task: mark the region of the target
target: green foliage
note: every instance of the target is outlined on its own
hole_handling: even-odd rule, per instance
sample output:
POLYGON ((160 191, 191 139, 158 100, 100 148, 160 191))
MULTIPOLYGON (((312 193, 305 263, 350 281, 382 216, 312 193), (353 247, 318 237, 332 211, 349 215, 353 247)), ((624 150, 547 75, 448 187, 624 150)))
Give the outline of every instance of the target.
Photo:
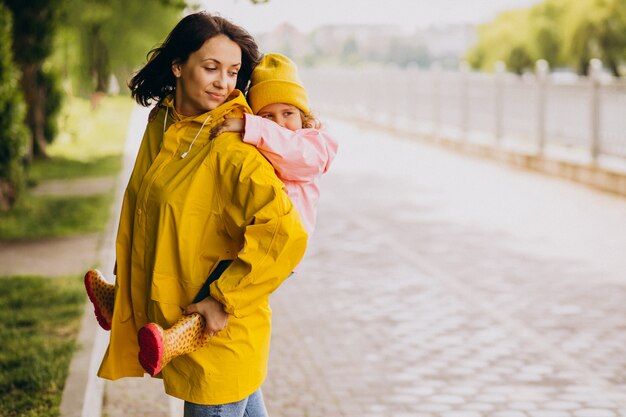
POLYGON ((524 70, 532 68, 534 64, 534 61, 530 53, 525 46, 521 45, 515 45, 509 52, 504 61, 508 69, 513 72, 521 75, 524 71, 524 70))
POLYGON ((62 5, 65 0, 2 0, 5 5, 12 11, 14 22, 14 48, 15 60, 20 64, 39 64, 50 55, 53 43, 53 35, 59 22, 59 11, 62 5))
MULTIPOLYGON (((45 133, 47 97, 49 92, 47 85, 42 85, 41 73, 44 62, 51 54, 55 32, 58 27, 61 7, 66 0, 2 0, 11 11, 14 19, 13 32, 13 49, 15 61, 19 64, 22 73, 20 83, 28 111, 26 121, 31 134, 31 144, 27 158, 46 156, 46 144, 52 141, 55 137, 45 137, 45 133)), ((47 132, 53 132, 49 127, 47 132)))
POLYGON ((466 59, 473 67, 489 71, 493 71, 497 61, 502 61, 506 63, 508 67, 513 68, 518 71, 523 69, 523 64, 528 58, 530 54, 528 50, 525 46, 527 33, 526 29, 529 19, 529 11, 525 9, 506 11, 501 14, 492 22, 482 25, 478 29, 479 40, 477 45, 467 53, 466 59))
POLYGON ((38 160, 33 163, 28 172, 28 180, 30 184, 37 184, 43 181, 50 180, 63 180, 80 178, 109 176, 114 175, 120 171, 121 167, 121 155, 106 155, 98 157, 91 157, 81 160, 58 156, 53 156, 43 160, 38 160))
POLYGON ((61 62, 79 82, 75 87, 83 94, 89 94, 94 91, 106 91, 112 74, 123 84, 136 69, 144 63, 148 52, 163 41, 169 32, 179 20, 185 3, 179 0, 148 0, 141 2, 131 2, 124 0, 64 0, 66 4, 61 15, 65 26, 57 41, 60 48, 55 61, 61 62))
MULTIPOLYGON (((92 176, 111 176, 117 174, 121 167, 121 160, 132 103, 129 97, 107 97, 96 111, 90 110, 89 100, 76 98, 67 100, 59 118, 61 130, 58 140, 49 147, 51 158, 34 161, 29 172, 29 182, 36 183, 52 179, 62 179, 81 178, 92 176)), ((101 231, 105 226, 113 196, 111 192, 90 197, 40 197, 25 190, 11 210, 0 215, 0 239, 34 238, 41 237, 64 236, 101 231)))
POLYGON ((502 13, 494 20, 480 27, 478 44, 468 52, 466 58, 473 67, 485 70, 493 69, 493 64, 498 60, 504 61, 508 67, 517 72, 533 69, 535 60, 544 59, 553 67, 569 65, 577 69, 579 73, 586 74, 590 58, 600 58, 615 75, 619 75, 619 67, 626 59, 626 0, 546 0, 530 9, 523 9, 502 13))
POLYGON ((23 178, 23 170, 22 159, 25 153, 28 134, 24 121, 26 110, 18 81, 19 73, 12 60, 13 56, 11 49, 12 29, 10 12, 0 3, 0 211, 8 209, 14 202, 21 187, 23 178))
MULTIPOLYGON (((132 100, 128 96, 104 97, 97 109, 92 109, 89 100, 76 97, 67 98, 63 107, 57 119, 60 127, 59 138, 48 148, 50 160, 38 161, 33 164, 31 171, 36 171, 40 165, 43 172, 61 160, 77 162, 67 167, 69 176, 72 167, 78 168, 81 162, 88 172, 97 173, 99 167, 87 168, 91 165, 96 165, 110 157, 120 158, 123 151, 126 137, 126 131, 133 106, 132 100)), ((113 174, 117 172, 106 171, 100 171, 100 175, 113 174)), ((89 175, 87 171, 83 173, 77 172, 76 175, 89 175)))
POLYGON ((540 59, 544 59, 553 67, 561 66, 564 64, 563 55, 563 41, 564 37, 562 25, 562 21, 564 16, 567 11, 569 0, 545 0, 544 2, 537 5, 530 10, 529 23, 529 41, 525 44, 533 61, 540 59))
POLYGON ((600 58, 605 65, 609 67, 615 75, 619 74, 618 65, 626 59, 626 0, 581 0, 571 5, 565 21, 566 43, 565 47, 568 63, 578 68, 580 73, 587 74, 589 60, 593 58, 600 58))
POLYGON ((36 197, 28 193, 23 193, 20 198, 11 210, 0 214, 0 240, 45 238, 46 237, 57 237, 99 232, 103 230, 109 215, 113 192, 104 194, 87 197, 36 197))
POLYGON ((59 407, 71 357, 76 347, 75 339, 77 335, 85 298, 82 281, 76 277, 51 279, 39 277, 1 277, 0 283, 0 369, 0 415, 8 417, 26 416, 35 417, 59 416, 59 407))

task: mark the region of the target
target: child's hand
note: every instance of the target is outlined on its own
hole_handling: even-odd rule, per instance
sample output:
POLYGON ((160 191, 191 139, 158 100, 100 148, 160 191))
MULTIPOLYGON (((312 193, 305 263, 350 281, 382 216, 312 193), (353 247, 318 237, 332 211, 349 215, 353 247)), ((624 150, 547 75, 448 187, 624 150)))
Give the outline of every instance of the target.
POLYGON ((244 131, 245 123, 244 118, 226 118, 224 121, 218 124, 211 130, 210 139, 213 139, 222 133, 227 132, 235 132, 240 133, 244 131))
POLYGON ((225 312, 221 303, 209 296, 203 300, 197 303, 189 305, 184 312, 185 315, 196 313, 201 314, 205 319, 205 332, 211 337, 226 327, 228 320, 228 314, 225 312))

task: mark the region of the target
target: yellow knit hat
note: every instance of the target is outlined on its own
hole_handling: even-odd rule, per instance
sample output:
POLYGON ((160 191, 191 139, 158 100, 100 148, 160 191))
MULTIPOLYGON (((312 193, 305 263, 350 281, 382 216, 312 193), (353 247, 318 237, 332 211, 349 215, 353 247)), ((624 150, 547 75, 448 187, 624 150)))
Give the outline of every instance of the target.
POLYGON ((251 84, 248 95, 248 101, 252 110, 255 114, 268 104, 283 103, 294 105, 306 114, 310 112, 307 93, 300 80, 297 73, 297 67, 289 58, 277 53, 265 54, 251 74, 251 84))

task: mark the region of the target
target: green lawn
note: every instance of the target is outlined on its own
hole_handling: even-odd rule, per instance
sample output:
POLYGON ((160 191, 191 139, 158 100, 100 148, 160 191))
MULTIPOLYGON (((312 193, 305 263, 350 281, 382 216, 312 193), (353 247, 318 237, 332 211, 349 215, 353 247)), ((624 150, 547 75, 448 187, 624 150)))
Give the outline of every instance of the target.
MULTIPOLYGON (((115 176, 121 168, 121 159, 125 142, 126 132, 132 108, 132 101, 127 97, 107 97, 101 102, 101 106, 96 110, 91 110, 89 100, 77 98, 68 98, 60 117, 60 126, 62 130, 58 138, 48 148, 50 159, 34 162, 28 171, 29 183, 33 185, 52 179, 71 179, 98 176, 115 176)), ((34 196, 27 188, 20 196, 17 203, 10 211, 0 214, 0 240, 21 239, 31 239, 66 236, 98 232, 105 228, 114 195, 113 191, 100 195, 84 197, 66 197, 34 196)))
POLYGON ((59 118, 60 134, 48 148, 49 159, 42 161, 35 161, 29 171, 29 179, 32 184, 48 179, 62 179, 95 176, 116 175, 120 168, 127 128, 132 107, 132 102, 130 97, 106 97, 97 110, 91 110, 89 101, 85 99, 73 98, 68 99, 59 118))
POLYGON ((84 290, 81 279, 75 277, 49 279, 38 277, 13 277, 0 279, 0 362, 0 415, 7 417, 21 416, 36 417, 59 416, 59 406, 71 358, 76 346, 75 340, 85 300, 84 290))
POLYGON ((111 202, 113 198, 113 191, 108 193, 85 197, 59 197, 23 195, 13 209, 6 213, 0 213, 0 240, 31 239, 68 236, 89 233, 96 233, 102 231, 106 225, 110 212, 111 202))
MULTIPOLYGON (((86 297, 82 280, 76 277, 55 278, 43 277, 0 277, 0 417, 47 417, 59 415, 59 406, 72 355, 76 348, 76 338, 86 297)), ((88 100, 74 98, 66 102, 60 118, 61 135, 49 148, 50 159, 36 162, 29 169, 29 184, 36 184, 51 179, 70 179, 94 176, 116 176, 119 170, 132 103, 126 96, 103 99, 100 109, 91 111, 88 100)), ((0 214, 0 239, 32 239, 101 232, 106 225, 114 195, 112 191, 92 196, 47 196, 35 195, 27 188, 20 196, 14 208, 9 212, 0 214)))

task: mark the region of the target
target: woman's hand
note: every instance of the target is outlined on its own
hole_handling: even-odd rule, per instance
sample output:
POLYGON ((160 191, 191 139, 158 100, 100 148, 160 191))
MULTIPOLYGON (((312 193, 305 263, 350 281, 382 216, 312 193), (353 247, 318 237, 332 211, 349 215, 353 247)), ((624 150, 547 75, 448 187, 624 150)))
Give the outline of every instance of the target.
POLYGON ((224 121, 218 124, 211 130, 210 139, 212 139, 225 132, 232 132, 243 133, 245 125, 245 120, 242 118, 226 118, 224 121))
POLYGON ((205 332, 211 337, 226 327, 228 320, 228 314, 225 312, 221 303, 209 296, 200 302, 190 305, 185 309, 184 314, 200 313, 205 319, 205 332))

